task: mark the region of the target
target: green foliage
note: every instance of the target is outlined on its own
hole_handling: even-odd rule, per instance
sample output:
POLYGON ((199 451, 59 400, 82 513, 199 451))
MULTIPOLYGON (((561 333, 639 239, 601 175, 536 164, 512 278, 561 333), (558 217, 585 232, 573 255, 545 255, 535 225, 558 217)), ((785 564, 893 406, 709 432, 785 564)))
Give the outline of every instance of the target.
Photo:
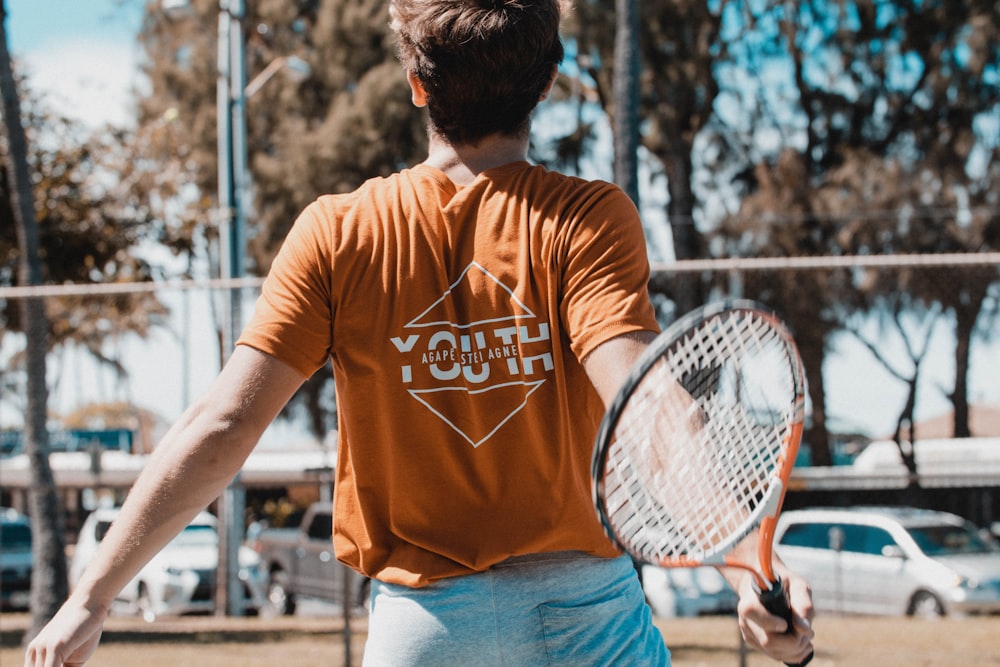
MULTIPOLYGON (((24 119, 29 143, 29 164, 33 178, 35 213, 38 225, 43 281, 50 284, 72 283, 85 284, 149 281, 153 276, 153 267, 136 252, 148 229, 147 219, 122 203, 116 183, 118 169, 113 157, 123 137, 110 129, 88 137, 80 125, 29 99, 24 119)), ((112 332, 129 331, 144 336, 166 311, 149 295, 125 295, 112 299, 100 296, 81 296, 47 301, 51 342, 54 347, 70 341, 83 345, 99 356, 103 341, 112 332)), ((0 167, 0 285, 17 286, 18 249, 6 167, 0 167)), ((0 307, 0 330, 20 331, 23 325, 16 301, 8 301, 0 307)))
MULTIPOLYGON (((322 194, 351 191, 369 178, 383 176, 424 159, 426 152, 426 131, 421 113, 410 104, 409 91, 395 54, 388 26, 388 3, 383 0, 257 0, 247 3, 246 36, 247 77, 250 81, 277 59, 295 55, 310 65, 310 73, 303 82, 278 73, 246 101, 249 159, 253 205, 247 216, 249 273, 264 274, 296 217, 307 204, 322 194)), ((218 252, 213 210, 217 189, 216 49, 219 3, 215 0, 193 0, 187 15, 171 16, 155 10, 147 15, 139 40, 147 55, 145 70, 151 84, 149 94, 139 100, 141 137, 135 152, 144 172, 139 181, 160 181, 160 213, 153 216, 160 240, 175 252, 194 258, 190 263, 215 265, 218 252), (165 112, 174 120, 164 125, 165 112)), ((307 383, 288 410, 305 410, 318 437, 324 436, 335 410, 328 398, 331 374, 323 373, 320 381, 307 383)))
MULTIPOLYGON (((396 60, 388 29, 388 5, 384 0, 291 2, 262 0, 247 3, 246 34, 247 79, 251 80, 277 59, 294 55, 309 64, 311 72, 303 82, 278 73, 247 100, 248 151, 254 204, 247 217, 251 273, 264 274, 297 214, 318 195, 353 190, 366 179, 386 174, 424 158, 427 143, 421 114, 410 104, 405 80, 396 60)), ((216 46, 219 4, 214 0, 194 0, 190 14, 172 17, 160 12, 149 12, 139 39, 147 54, 146 72, 151 82, 151 93, 139 100, 141 128, 157 124, 168 111, 178 119, 170 127, 176 147, 183 147, 183 167, 178 169, 199 194, 189 197, 182 215, 184 222, 166 226, 163 236, 177 249, 205 255, 216 238, 210 207, 217 189, 216 98, 216 46)), ((151 164, 180 159, 162 147, 150 146, 151 164)))
MULTIPOLYGON (((785 85, 758 90, 759 96, 727 95, 728 101, 741 100, 734 135, 749 138, 736 152, 754 155, 753 138, 766 128, 779 140, 745 171, 748 190, 737 213, 722 224, 716 244, 726 254, 775 256, 977 252, 997 249, 1000 232, 996 196, 1000 173, 994 166, 1000 143, 995 127, 1000 101, 1000 18, 995 2, 941 3, 905 3, 831 2, 763 7, 746 25, 757 41, 781 44, 751 71, 751 59, 739 64, 741 74, 786 71, 785 85)), ((995 277, 952 272, 947 280, 934 270, 893 273, 865 270, 829 272, 808 285, 779 278, 760 282, 761 292, 749 294, 779 302, 802 338, 824 340, 829 332, 848 325, 853 313, 950 311, 954 317, 956 340, 955 382, 949 394, 959 415, 967 415, 967 379, 969 342, 995 277)), ((818 343, 803 350, 807 366, 821 366, 825 348, 818 343)), ((912 405, 919 359, 914 357, 909 401, 912 405)), ((957 418, 955 434, 968 434, 968 424, 957 418)), ((814 406, 823 398, 813 394, 814 406)))

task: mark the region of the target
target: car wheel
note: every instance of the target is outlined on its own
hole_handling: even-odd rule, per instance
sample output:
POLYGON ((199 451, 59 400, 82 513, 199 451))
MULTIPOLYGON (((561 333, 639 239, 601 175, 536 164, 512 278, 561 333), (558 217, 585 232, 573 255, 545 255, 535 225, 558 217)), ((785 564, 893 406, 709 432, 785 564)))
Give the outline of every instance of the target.
POLYGON ((146 585, 140 582, 138 590, 137 603, 137 609, 140 616, 147 622, 151 623, 156 620, 156 614, 153 603, 146 585))
POLYGON ((939 618, 945 615, 944 607, 941 602, 933 593, 926 591, 918 591, 913 597, 910 603, 909 612, 911 616, 922 618, 939 618))
POLYGON ((272 607, 278 614, 285 615, 289 615, 294 614, 296 607, 294 598, 288 591, 288 576, 283 570, 274 570, 270 575, 267 596, 269 602, 272 607))

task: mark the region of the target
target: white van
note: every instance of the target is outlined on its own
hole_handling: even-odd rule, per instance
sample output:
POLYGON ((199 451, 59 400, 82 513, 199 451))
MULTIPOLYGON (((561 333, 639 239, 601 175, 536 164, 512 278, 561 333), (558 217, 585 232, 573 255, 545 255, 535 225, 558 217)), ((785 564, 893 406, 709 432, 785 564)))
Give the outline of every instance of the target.
POLYGON ((891 615, 939 616, 947 614, 1000 613, 1000 547, 988 534, 962 518, 949 513, 902 507, 852 507, 787 511, 780 516, 775 536, 775 551, 791 570, 806 578, 812 588, 815 607, 820 612, 891 615))

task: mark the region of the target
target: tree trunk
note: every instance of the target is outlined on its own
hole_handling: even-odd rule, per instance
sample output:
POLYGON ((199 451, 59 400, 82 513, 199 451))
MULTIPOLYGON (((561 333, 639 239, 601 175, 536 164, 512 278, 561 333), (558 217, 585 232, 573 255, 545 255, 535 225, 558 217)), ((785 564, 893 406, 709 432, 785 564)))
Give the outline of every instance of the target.
MULTIPOLYGON (((20 301, 26 342, 27 392, 27 412, 24 426, 25 448, 30 464, 31 487, 28 492, 28 508, 34 531, 33 548, 34 569, 31 588, 32 621, 24 640, 29 641, 56 612, 68 594, 67 568, 62 510, 48 458, 46 359, 48 348, 48 325, 43 299, 32 297, 20 301)), ((5 2, 0 0, 0 93, 3 99, 3 115, 6 149, 4 156, 10 180, 10 194, 19 247, 18 281, 22 285, 39 285, 42 281, 37 224, 27 157, 27 143, 22 124, 19 100, 7 43, 5 2)))
MULTIPOLYGON (((691 167, 690 152, 681 145, 677 144, 666 151, 657 155, 663 166, 667 178, 670 198, 667 212, 672 232, 675 258, 679 260, 697 259, 700 255, 699 240, 693 221, 695 199, 691 189, 691 167)), ((676 276, 676 284, 671 295, 676 305, 678 316, 688 312, 699 306, 705 299, 699 280, 699 274, 691 271, 676 276)))
POLYGON ((976 290, 966 304, 955 304, 956 329, 954 389, 949 396, 953 406, 953 436, 959 438, 972 436, 969 419, 968 384, 969 356, 973 331, 986 295, 986 287, 976 290))
POLYGON ((823 381, 822 364, 824 352, 824 331, 819 327, 808 329, 808 334, 801 330, 796 339, 802 357, 807 387, 811 405, 811 422, 803 435, 810 451, 812 466, 829 466, 833 464, 825 418, 825 390, 823 381))
POLYGON ((638 207, 639 203, 637 153, 639 143, 639 88, 638 11, 637 0, 615 0, 616 14, 615 53, 613 93, 614 115, 614 178, 617 183, 638 207))
POLYGON ((915 450, 917 439, 915 416, 916 397, 919 374, 919 364, 914 369, 913 377, 908 381, 908 388, 907 399, 898 419, 894 437, 894 441, 899 451, 902 461, 909 471, 909 482, 908 487, 918 487, 918 467, 915 455, 915 450))

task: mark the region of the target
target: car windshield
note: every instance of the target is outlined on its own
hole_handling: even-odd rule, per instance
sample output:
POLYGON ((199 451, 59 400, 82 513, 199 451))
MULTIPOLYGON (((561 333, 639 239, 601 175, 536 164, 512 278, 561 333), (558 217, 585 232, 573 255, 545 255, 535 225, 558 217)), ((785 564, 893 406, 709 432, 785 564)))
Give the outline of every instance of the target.
POLYGON ((218 541, 217 533, 214 527, 210 525, 189 525, 171 541, 170 545, 175 547, 180 546, 186 547, 193 546, 209 546, 216 545, 218 541))
POLYGON ((1000 549, 994 543, 983 538, 974 530, 968 527, 946 524, 939 525, 915 526, 906 528, 923 552, 930 556, 999 553, 1000 549))

